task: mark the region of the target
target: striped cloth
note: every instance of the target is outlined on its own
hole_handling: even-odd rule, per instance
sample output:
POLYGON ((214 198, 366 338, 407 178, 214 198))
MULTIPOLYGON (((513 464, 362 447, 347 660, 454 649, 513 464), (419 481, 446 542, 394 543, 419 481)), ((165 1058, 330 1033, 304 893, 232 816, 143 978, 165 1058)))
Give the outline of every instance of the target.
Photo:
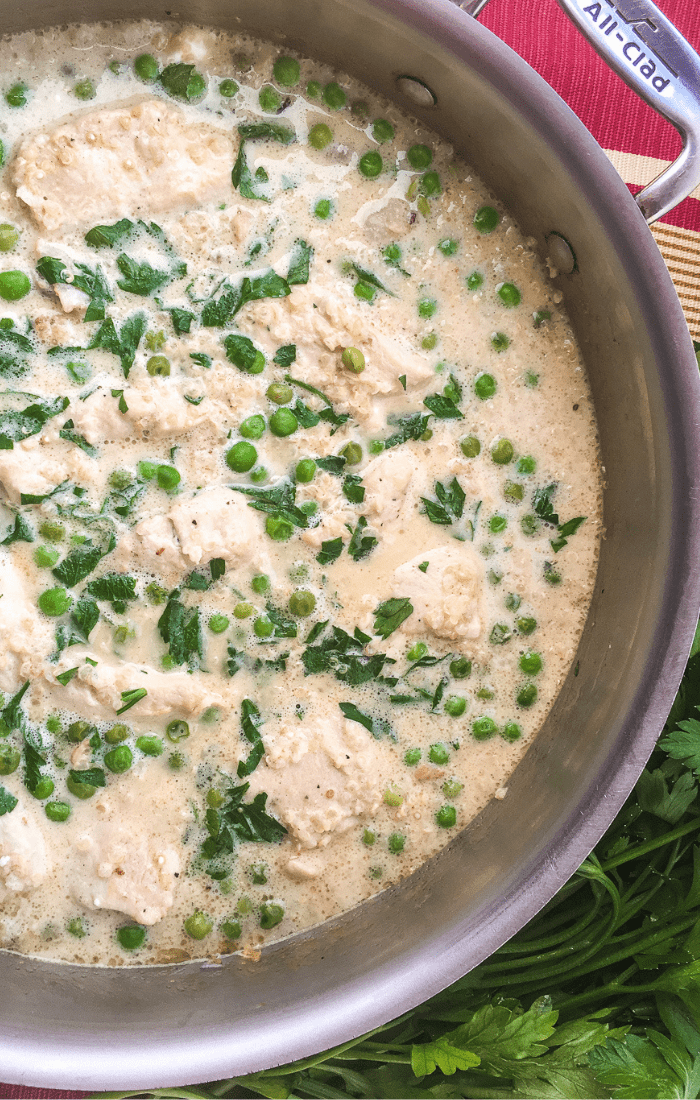
MULTIPOLYGON (((682 145, 676 130, 643 102, 608 68, 553 1, 534 4, 529 0, 492 0, 478 19, 535 68, 571 107, 595 137, 633 194, 638 192, 677 156, 682 145)), ((700 188, 651 228, 672 277, 694 339, 700 340, 700 188)), ((700 53, 700 21, 698 0, 655 0, 665 15, 677 26, 695 49, 700 53)))
MULTIPOLYGON (((536 4, 529 0, 492 0, 479 19, 534 67, 574 110, 595 137, 633 193, 637 192, 677 156, 681 143, 676 131, 633 94, 604 64, 552 0, 536 4)), ((651 229, 673 279, 694 339, 700 340, 700 188, 651 229)), ((700 23, 697 0, 655 0, 660 8, 677 26, 696 49, 700 52, 700 23)), ((88 1093, 50 1090, 0 1084, 0 1100, 83 1097, 88 1093)))

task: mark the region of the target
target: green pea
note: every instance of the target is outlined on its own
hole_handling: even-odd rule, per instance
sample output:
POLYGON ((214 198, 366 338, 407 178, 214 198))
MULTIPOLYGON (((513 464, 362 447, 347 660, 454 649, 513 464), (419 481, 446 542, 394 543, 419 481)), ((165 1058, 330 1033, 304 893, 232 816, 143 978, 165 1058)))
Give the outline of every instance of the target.
POLYGON ((258 616, 253 623, 253 630, 256 636, 262 638, 266 638, 271 637, 274 631, 274 625, 270 619, 265 616, 258 616))
POLYGON ((364 100, 354 100, 351 106, 351 112, 354 117, 362 119, 366 119, 369 114, 369 105, 364 100))
POLYGON ((62 615, 68 611, 73 602, 72 598, 63 587, 55 587, 42 592, 39 596, 37 602, 41 611, 48 616, 55 617, 62 615))
POLYGON ((496 227, 500 220, 500 216, 497 210, 489 205, 485 205, 477 210, 474 217, 473 223, 478 232, 485 234, 491 233, 496 227))
POLYGON ((513 593, 509 593, 505 598, 505 607, 511 611, 517 611, 521 605, 522 601, 520 595, 513 593))
POLYGON ((477 698, 485 700, 490 700, 494 698, 495 692, 491 688, 487 686, 483 686, 476 692, 477 698))
POLYGON ((361 445, 355 442, 349 442, 341 449, 340 453, 345 459, 347 465, 356 465, 362 461, 363 454, 361 445))
POLYGON ((449 696, 445 702, 444 707, 445 712, 452 717, 459 717, 464 714, 466 707, 466 700, 464 697, 456 696, 449 696))
POLYGON ((188 723, 183 720, 173 719, 166 727, 166 735, 169 740, 174 743, 178 743, 190 736, 190 729, 188 723))
POLYGON ((562 580, 562 576, 559 570, 550 562, 545 562, 543 568, 544 581, 553 586, 560 584, 562 580))
POLYGON ((131 736, 131 729, 126 725, 122 723, 117 723, 104 733, 104 740, 109 744, 116 745, 120 744, 126 740, 131 736))
POLYGON ((120 490, 126 489, 128 487, 133 483, 133 478, 131 473, 126 470, 115 470, 109 475, 108 482, 111 487, 120 490))
POLYGON ((472 662, 463 656, 450 661, 449 669, 451 676, 456 679, 465 679, 471 674, 472 668, 472 662))
POLYGON ((333 135, 329 126, 323 123, 319 123, 312 127, 309 133, 308 140, 310 145, 317 150, 322 150, 331 143, 333 139, 333 135))
POLYGON ((121 774, 127 771, 131 768, 133 761, 133 755, 131 749, 125 745, 119 745, 105 754, 104 759, 105 766, 112 772, 117 774, 121 774))
POLYGON ((316 463, 312 458, 306 458, 299 461, 295 468, 295 480, 299 483, 306 484, 313 480, 317 468, 316 463))
POLYGON ((383 798, 384 805, 385 804, 392 807, 398 807, 402 805, 404 801, 404 795, 399 790, 392 788, 384 791, 383 798))
POLYGON ((369 453, 373 455, 377 455, 383 452, 385 448, 384 440, 372 440, 368 447, 369 453))
POLYGON ((452 828, 456 823, 456 810, 454 806, 446 804, 441 807, 437 812, 435 816, 436 822, 440 828, 452 828))
POLYGON ((66 735, 69 742, 75 744, 79 743, 85 739, 94 735, 97 731, 96 727, 87 721, 83 720, 78 720, 69 725, 66 735))
POLYGON ((78 917, 69 920, 66 925, 67 932, 77 938, 84 938, 86 934, 86 929, 82 919, 78 917))
POLYGON ((49 776, 41 776, 31 792, 36 799, 41 801, 49 797, 54 792, 54 782, 49 776))
POLYGON ((381 156, 377 151, 373 150, 363 154, 359 161, 358 168, 361 174, 366 178, 373 179, 379 176, 383 169, 383 161, 381 156))
POLYGON ((478 271, 475 270, 466 277, 465 283, 468 289, 473 291, 478 289, 484 283, 484 276, 478 271))
POLYGON ((312 593, 306 590, 301 590, 293 593, 290 598, 289 603, 290 612, 294 615, 300 617, 308 617, 314 610, 316 606, 316 598, 312 593))
POLYGON ((420 749, 416 747, 407 750, 404 756, 404 763, 410 767, 417 765, 420 761, 422 757, 422 753, 420 749))
POLYGON ((134 70, 137 77, 145 83, 152 83, 157 80, 159 73, 159 69, 157 61, 152 55, 145 53, 137 57, 134 62, 134 70))
POLYGON ((537 627, 537 621, 532 617, 526 617, 528 616, 517 619, 516 624, 519 632, 524 635, 528 636, 534 632, 537 627))
POLYGON ((459 795, 463 789, 463 784, 455 779, 447 779, 442 786, 442 792, 447 797, 453 799, 459 795))
POLYGON ((5 96, 6 101, 10 107, 22 107, 26 105, 28 88, 24 83, 18 82, 9 89, 5 96))
POLYGON ((297 417, 291 409, 283 408, 279 408, 270 416, 269 425, 270 429, 275 436, 280 437, 286 437, 294 433, 299 426, 297 417))
POLYGON ((121 947, 125 950, 130 951, 134 951, 142 947, 145 941, 147 931, 145 927, 138 925, 124 925, 119 928, 116 933, 116 938, 121 947))
POLYGON ((419 437, 421 441, 428 441, 432 438, 433 434, 432 429, 426 429, 419 437))
POLYGON ((156 477, 159 487, 165 490, 170 491, 174 490, 179 484, 181 480, 181 476, 175 468, 167 465, 158 465, 156 473, 156 477))
POLYGON ((534 514, 527 514, 521 517, 520 526, 523 534, 529 537, 535 536, 539 531, 541 527, 541 523, 538 517, 534 514))
POLYGON ((406 841, 406 838, 402 833, 394 832, 388 837, 387 844, 389 851, 393 854, 400 854, 404 849, 406 841))
POLYGON ((449 752, 445 743, 441 742, 438 742, 431 745, 429 749, 428 757, 431 762, 438 765, 443 765, 449 762, 449 752))
POLYGON ((471 435, 464 438, 460 443, 460 448, 465 457, 472 458, 476 457, 480 454, 481 446, 479 439, 475 435, 471 435))
POLYGON ((419 642, 412 646, 407 653, 406 656, 409 661, 416 661, 425 657, 428 653, 428 646, 423 642, 419 642))
POLYGON ((66 781, 66 785, 69 792, 75 797, 81 800, 87 800, 95 795, 98 788, 91 784, 78 782, 73 777, 69 775, 66 781))
POLYGON ((253 470, 250 475, 251 480, 256 484, 264 482, 268 476, 268 470, 264 467, 260 466, 253 470))
POLYGON ((411 167, 416 170, 422 170, 427 168, 431 165, 433 158, 433 153, 425 144, 415 144, 407 151, 407 158, 411 167))
POLYGON ((19 765, 21 757, 20 751, 10 745, 0 745, 0 775, 8 775, 14 772, 19 765))
POLYGON ((9 301, 16 301, 22 298, 28 294, 31 288, 31 282, 29 278, 25 273, 18 270, 11 270, 0 273, 0 298, 9 301))
POLYGON ((489 639, 491 644, 498 645, 506 644, 512 638, 512 632, 507 624, 497 623, 492 628, 489 639))
POLYGON ((354 291, 355 296, 365 301, 371 302, 376 294, 376 288, 370 284, 367 283, 360 280, 355 284, 354 291))
POLYGON ((247 439, 257 439, 261 437, 265 431, 266 425, 263 415, 255 414, 242 422, 239 428, 240 434, 247 439))
POLYGON ((258 574, 253 577, 251 581, 251 587, 256 594, 262 595, 270 591, 271 585, 269 576, 264 574, 258 574))
POLYGON ((418 314, 423 319, 429 319, 433 317, 437 309, 437 301, 433 299, 425 298, 418 301, 418 314))
POLYGON ((85 78, 76 83, 73 89, 73 94, 78 98, 85 101, 95 98, 96 94, 96 90, 92 80, 85 78))
POLYGON ((0 224, 0 252, 8 252, 15 248, 19 238, 19 230, 7 222, 0 224))
POLYGON ((362 842, 367 846, 373 846, 376 842, 377 837, 375 832, 367 828, 363 829, 362 842))
POLYGON ((211 616, 208 621, 208 626, 211 632, 217 635, 225 632, 229 625, 229 620, 225 615, 216 613, 211 616))
POLYGON ((284 909, 282 905, 274 902, 264 902, 261 906, 259 912, 259 923, 261 928, 268 930, 279 924, 284 919, 284 909))
POLYGON ((492 569, 488 571, 488 580, 491 585, 495 586, 501 583, 503 578, 503 574, 500 570, 492 569))
POLYGON ((322 91, 321 84, 317 81, 311 81, 307 84, 306 93, 309 98, 316 99, 320 98, 322 91))
POLYGON ((53 567, 56 563, 60 555, 58 550, 52 549, 44 546, 40 546, 34 551, 33 558, 37 566, 41 568, 46 568, 53 567))
POLYGON ((518 691, 516 695, 516 700, 519 706, 525 708, 529 708, 536 702, 538 694, 537 688, 533 683, 529 683, 522 686, 518 691))
POLYGON ((512 443, 507 439, 501 438, 493 445, 490 452, 492 460, 497 464, 502 465, 510 464, 514 456, 514 448, 512 443))
POLYGON ((137 467, 139 476, 146 480, 150 480, 157 476, 158 464, 146 460, 138 461, 137 467))
POLYGON ((421 347, 426 350, 432 350, 436 345, 438 341, 438 335, 434 332, 428 334, 422 338, 421 347))
POLYGON ((227 451, 225 460, 227 465, 232 471, 240 473, 249 471, 256 463, 258 456, 258 452, 252 443, 245 441, 240 441, 227 451))
POLYGON ((273 68, 273 76, 277 83, 285 87, 293 87, 299 82, 300 76, 300 64, 296 59, 288 56, 282 56, 275 61, 273 68))
POLYGON ((511 503, 516 503, 522 501, 524 495, 523 486, 508 479, 504 484, 503 491, 504 498, 511 503))
POLYGON ((260 89, 258 97, 260 108, 267 113, 273 113, 277 112, 282 103, 282 98, 279 92, 271 85, 265 85, 260 89))
POLYGON ((495 534, 502 533, 507 528, 508 522, 507 517, 500 514, 495 514, 489 521, 489 528, 490 532, 495 534))
POLYGON ((233 613, 235 618, 239 620, 245 619, 249 617, 254 613, 254 609, 253 605, 247 602, 240 602, 235 606, 233 613))
POLYGON ((354 347, 345 347, 341 356, 341 362, 345 368, 353 373, 358 374, 364 371, 365 367, 365 358, 363 352, 354 347))
POLYGON ((293 391, 291 387, 283 383, 271 383, 266 390, 266 395, 268 399, 279 405, 285 404, 291 401, 293 397, 293 391))
POLYGON ((510 338, 504 332, 495 332, 491 337, 491 345, 497 352, 501 352, 507 349, 510 344, 510 338))
POLYGON ((472 723, 472 735, 477 740, 486 740, 491 738, 497 731, 497 726, 495 722, 492 718, 485 716, 481 716, 472 723))
POLYGON ((487 400, 493 397, 497 389, 497 384, 495 378, 491 375, 485 372, 478 375, 474 384, 474 393, 482 400, 487 400))
POLYGON ((221 81, 219 85, 219 94, 226 98, 232 98, 239 92, 239 86, 233 79, 228 78, 221 81))
POLYGON ((171 769, 175 771, 181 770, 185 766, 187 761, 185 756, 180 753, 171 753, 168 759, 168 764, 171 769))
POLYGON ((65 528, 62 523, 47 521, 43 521, 39 527, 39 532, 46 540, 53 542, 61 542, 65 535, 65 528))
POLYGON ((315 515, 318 510, 318 505, 316 501, 312 500, 305 500, 299 506, 300 510, 307 516, 315 515))
POLYGON ((533 474, 536 469, 536 460, 531 456, 524 456, 519 459, 516 467, 517 473, 523 476, 527 476, 533 474))
POLYGON ((226 920, 221 925, 221 931, 226 938, 233 941, 238 940, 242 934, 242 930, 240 922, 231 920, 226 920))
POLYGON ((459 247, 459 242, 453 238, 446 238, 438 242, 438 248, 445 257, 455 255, 459 247))
POLYGON ((372 135, 377 142, 381 143, 385 143, 394 139, 395 133, 394 127, 387 119, 379 118, 372 123, 372 135))
POLYGON ((505 282, 496 287, 496 293, 503 304, 508 308, 513 308, 520 304, 522 296, 520 291, 514 284, 505 282))
POLYGON ((501 736, 506 740, 512 742, 519 740, 522 736, 522 731, 520 726, 515 721, 507 721, 500 732, 501 736))
POLYGON ((58 823, 65 822, 70 816, 71 812, 71 808, 68 803, 60 801, 47 802, 44 808, 45 816, 50 820, 58 823))
POLYGON ((331 216, 333 208, 333 205, 331 201, 327 199, 319 199, 314 207, 314 215, 321 220, 328 220, 331 216))
POLYGON ((162 755, 164 748, 163 741, 158 737, 151 735, 144 735, 136 738, 136 747, 145 755, 155 757, 162 755))
POLYGON ((252 865, 250 869, 250 875, 253 883, 259 885, 267 884, 268 880, 269 867, 264 863, 258 863, 252 865))
POLYGON ((420 183, 420 189, 423 195, 427 197, 432 197, 442 193, 442 188, 440 178, 437 172, 433 171, 428 171, 422 177, 420 183))
POLYGON ((346 92, 335 82, 329 82, 323 89, 323 100, 330 109, 335 110, 340 110, 346 105, 347 99, 346 92))
POLYGON ((529 675, 536 675, 542 670, 543 664, 541 655, 533 651, 527 651, 520 656, 519 663, 520 670, 529 675))
POLYGON ((146 368, 150 376, 169 376, 171 372, 170 362, 166 356, 160 355, 153 355, 147 361, 146 368))
POLYGON ((196 910, 192 915, 185 920, 184 927, 185 932, 192 938, 196 940, 203 940, 211 931, 213 927, 213 923, 211 919, 200 910, 196 910))

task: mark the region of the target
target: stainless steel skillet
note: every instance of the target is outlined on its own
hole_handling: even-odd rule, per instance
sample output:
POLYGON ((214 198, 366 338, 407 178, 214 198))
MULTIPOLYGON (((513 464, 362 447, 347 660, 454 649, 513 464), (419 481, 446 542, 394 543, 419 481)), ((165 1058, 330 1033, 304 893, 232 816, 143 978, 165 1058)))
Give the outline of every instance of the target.
MULTIPOLYGON (((297 1058, 361 1033, 419 1003, 483 959, 528 921, 575 869, 621 807, 654 743, 683 670, 700 602, 700 382, 684 319, 675 292, 642 213, 596 143, 551 89, 510 50, 446 0, 192 0, 176 17, 273 38, 352 73, 414 112, 452 141, 544 250, 553 231, 571 245, 576 267, 558 280, 585 356, 597 410, 606 480, 604 541, 594 600, 578 656, 578 675, 570 675, 536 743, 513 776, 507 800, 492 805, 442 853, 404 883, 339 919, 268 949, 256 965, 233 956, 219 966, 195 964, 118 971, 53 965, 0 952, 0 1080, 88 1090, 174 1085, 238 1074, 297 1058)), ((683 74, 697 60, 646 44, 657 12, 645 0, 601 1, 597 31, 605 15, 625 12, 625 45, 639 30, 665 86, 645 89, 685 134, 686 152, 679 166, 646 193, 644 211, 653 217, 698 183, 698 69, 687 79, 697 98, 685 116, 683 74)), ((170 16, 155 0, 36 0, 27 11, 1 0, 3 27, 8 32, 67 21, 170 16)), ((587 0, 565 0, 585 24, 587 0)))

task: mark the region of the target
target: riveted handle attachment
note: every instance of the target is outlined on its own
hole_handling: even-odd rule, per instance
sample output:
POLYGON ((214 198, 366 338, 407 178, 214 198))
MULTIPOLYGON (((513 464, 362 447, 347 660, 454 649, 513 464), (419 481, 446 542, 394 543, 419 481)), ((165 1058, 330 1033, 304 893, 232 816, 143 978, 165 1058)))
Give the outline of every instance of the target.
MULTIPOLYGON (((646 222, 651 223, 672 209, 700 185, 700 58, 675 27, 650 0, 557 0, 560 6, 607 64, 643 99, 677 129, 684 142, 680 156, 635 197, 646 222)), ((469 14, 477 16, 489 0, 465 0, 459 6, 469 14)))

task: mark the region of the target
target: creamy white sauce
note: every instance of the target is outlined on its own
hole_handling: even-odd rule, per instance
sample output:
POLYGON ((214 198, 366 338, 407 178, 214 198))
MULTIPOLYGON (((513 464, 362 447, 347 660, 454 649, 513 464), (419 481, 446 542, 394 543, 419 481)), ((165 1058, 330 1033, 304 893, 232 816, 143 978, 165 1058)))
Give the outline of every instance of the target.
MULTIPOLYGON (((27 84, 26 105, 0 110, 4 153, 0 219, 20 232, 0 269, 28 274, 32 289, 3 305, 5 366, 0 414, 41 404, 45 423, 1 451, 2 531, 24 534, 0 546, 0 688, 8 701, 29 680, 19 711, 6 710, 0 757, 0 945, 23 953, 112 965, 170 961, 260 946, 340 913, 415 870, 494 798, 507 798, 508 776, 541 725, 572 662, 591 596, 600 534, 600 476, 591 397, 573 334, 531 245, 449 146, 361 88, 305 58, 294 86, 279 85, 272 46, 202 30, 135 23, 28 33, 2 43, 3 68, 27 84), (135 78, 133 60, 152 53, 160 66, 194 64, 207 91, 193 104, 135 78), (275 280, 277 297, 258 297, 212 326, 212 304, 247 280, 275 280), (142 295, 118 286, 138 265, 168 273, 158 288, 142 295), (247 841, 228 791, 249 783, 237 796, 271 840, 247 841), (274 516, 250 506, 253 492, 287 486, 286 510, 274 516), (84 234, 120 219, 141 224, 100 248, 84 234), (250 122, 288 127, 291 143, 238 136, 250 122), (295 410, 308 424, 281 438, 269 426, 277 409, 295 410), (105 555, 77 580, 61 564, 93 546, 105 555), (230 469, 225 456, 241 441, 256 448, 251 470, 230 469), (333 110, 308 82, 340 84, 348 104, 333 110), (473 216, 486 205, 499 214, 493 231, 480 233, 473 216), (411 439, 395 440, 408 415, 429 417, 411 439), (383 158, 377 178, 363 176, 360 159, 370 151, 383 158), (280 111, 262 111, 258 90, 277 88, 280 111), (100 577, 117 574, 133 593, 93 587, 100 577), (356 374, 342 362, 347 347, 361 351, 365 368, 356 374), (117 936, 133 925, 144 945, 129 951, 117 936), (300 460, 319 462, 310 481, 294 480, 300 460), (146 366, 155 354, 166 359, 170 374, 152 376, 146 366), (308 142, 319 123, 333 135, 322 150, 308 142), (259 438, 239 429, 252 415, 266 420, 259 438), (291 387, 281 407, 266 395, 271 383, 291 387), (416 144, 432 151, 430 166, 414 167, 416 144), (73 89, 88 78, 95 96, 81 103, 73 89), (99 784, 86 799, 79 778, 86 770, 99 784), (240 85, 232 98, 220 94, 222 79, 240 85), (300 615, 300 592, 313 609, 300 615)), ((5 417, 0 432, 27 432, 5 417)))

